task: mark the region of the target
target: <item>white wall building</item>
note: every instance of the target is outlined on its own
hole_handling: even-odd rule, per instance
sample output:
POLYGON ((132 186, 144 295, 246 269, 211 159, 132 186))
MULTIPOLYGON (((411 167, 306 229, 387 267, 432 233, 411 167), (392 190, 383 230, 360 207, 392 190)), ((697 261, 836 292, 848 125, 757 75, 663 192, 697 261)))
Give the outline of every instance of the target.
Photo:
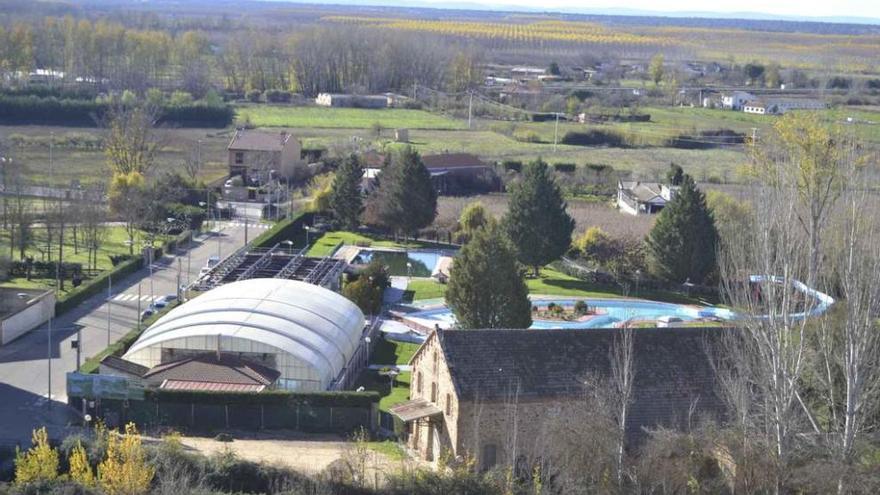
POLYGON ((735 91, 731 93, 722 94, 722 108, 733 110, 741 110, 746 102, 751 101, 756 99, 756 97, 749 93, 741 91, 735 91))
POLYGON ((284 279, 249 279, 220 286, 172 310, 147 329, 122 358, 149 368, 185 357, 218 351, 278 370, 281 374, 276 386, 290 390, 317 391, 326 390, 348 364, 362 342, 365 319, 359 308, 342 295, 312 284, 284 279))

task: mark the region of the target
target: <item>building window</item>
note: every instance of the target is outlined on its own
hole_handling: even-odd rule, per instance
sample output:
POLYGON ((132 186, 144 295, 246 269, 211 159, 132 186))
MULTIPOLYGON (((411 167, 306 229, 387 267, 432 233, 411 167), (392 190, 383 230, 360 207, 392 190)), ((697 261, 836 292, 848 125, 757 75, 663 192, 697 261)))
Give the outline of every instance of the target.
POLYGON ((431 402, 432 402, 436 404, 438 401, 438 393, 437 386, 436 382, 432 382, 431 389, 431 402))
POLYGON ((235 152, 235 163, 238 164, 243 164, 244 162, 244 153, 242 152, 235 152))
POLYGON ((433 373, 436 375, 438 372, 438 352, 435 350, 433 354, 433 373))
POLYGON ((496 465, 497 460, 496 455, 497 457, 496 446, 493 444, 485 444, 482 448, 482 452, 480 466, 481 471, 487 471, 496 465))
POLYGON ((416 390, 418 395, 420 396, 422 392, 422 373, 418 372, 416 376, 416 390))
POLYGON ((446 396, 446 414, 447 416, 451 415, 452 405, 452 403, 451 394, 447 393, 446 396))

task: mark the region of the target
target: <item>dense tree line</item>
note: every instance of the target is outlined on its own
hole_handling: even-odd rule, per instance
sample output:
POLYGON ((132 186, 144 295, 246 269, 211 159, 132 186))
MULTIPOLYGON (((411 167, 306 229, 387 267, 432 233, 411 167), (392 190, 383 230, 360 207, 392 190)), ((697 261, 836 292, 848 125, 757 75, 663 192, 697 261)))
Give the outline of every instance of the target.
POLYGON ((199 99, 215 86, 243 95, 246 91, 293 90, 312 97, 319 92, 363 91, 370 92, 411 90, 416 83, 434 87, 447 85, 460 90, 478 79, 466 69, 476 67, 477 54, 467 48, 418 34, 388 32, 355 27, 337 29, 315 26, 293 30, 244 28, 213 31, 177 30, 160 22, 152 28, 133 27, 105 20, 93 21, 68 16, 63 18, 47 17, 38 21, 0 24, 0 71, 23 77, 35 69, 64 71, 64 82, 97 87, 103 90, 132 90, 141 93, 152 87, 183 89, 199 99))

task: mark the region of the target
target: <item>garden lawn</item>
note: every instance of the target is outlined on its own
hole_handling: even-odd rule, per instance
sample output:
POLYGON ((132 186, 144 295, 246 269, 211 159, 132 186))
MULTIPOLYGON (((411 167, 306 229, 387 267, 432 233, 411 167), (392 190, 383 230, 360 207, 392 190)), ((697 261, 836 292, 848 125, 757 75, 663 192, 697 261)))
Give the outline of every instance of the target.
POLYGON ((537 295, 550 295, 576 297, 609 299, 610 298, 633 297, 647 299, 656 301, 683 304, 710 304, 714 302, 708 302, 676 292, 653 290, 642 290, 638 292, 632 291, 627 294, 622 294, 620 287, 599 285, 575 278, 548 266, 547 266, 542 268, 539 278, 527 278, 526 281, 530 294, 537 295))
MULTIPOLYGON (((97 260, 97 267, 99 272, 112 268, 111 255, 129 254, 129 248, 125 243, 127 235, 123 226, 111 226, 106 228, 106 236, 98 251, 97 260)), ((64 261, 70 263, 81 263, 85 269, 88 253, 80 244, 78 253, 74 254, 72 235, 72 229, 68 226, 65 230, 64 261)), ((50 288, 55 286, 55 279, 33 279, 29 281, 23 278, 14 278, 0 284, 5 287, 50 288)), ((44 260, 44 254, 39 250, 45 248, 46 231, 41 228, 35 228, 33 231, 34 241, 25 254, 33 256, 35 260, 44 260)), ((9 243, 8 232, 0 230, 0 253, 5 256, 9 254, 9 243)), ((73 288, 68 279, 65 283, 65 291, 59 291, 59 297, 73 288)), ((57 245, 53 243, 52 250, 52 260, 57 256, 57 245)), ((18 252, 16 248, 13 259, 18 259, 18 252)))
POLYGON ((409 361, 420 346, 419 344, 402 342, 398 342, 381 339, 376 345, 370 359, 370 364, 387 365, 400 364, 409 364, 409 361))
POLYGON ((412 293, 412 301, 427 299, 443 298, 445 294, 447 286, 433 280, 423 279, 425 280, 414 279, 409 282, 406 291, 412 293))
POLYGON ((406 128, 411 129, 462 129, 466 127, 465 122, 421 110, 409 109, 375 109, 341 108, 310 106, 306 107, 259 105, 249 105, 236 108, 239 121, 248 121, 253 125, 260 127, 325 128, 344 128, 371 129, 376 123, 386 129, 406 128))
POLYGON ((379 404, 380 410, 387 412, 391 406, 404 402, 408 400, 411 377, 411 372, 401 372, 395 379, 394 386, 390 388, 390 377, 380 376, 376 370, 364 370, 361 375, 356 386, 363 386, 365 390, 378 392, 381 397, 379 404))

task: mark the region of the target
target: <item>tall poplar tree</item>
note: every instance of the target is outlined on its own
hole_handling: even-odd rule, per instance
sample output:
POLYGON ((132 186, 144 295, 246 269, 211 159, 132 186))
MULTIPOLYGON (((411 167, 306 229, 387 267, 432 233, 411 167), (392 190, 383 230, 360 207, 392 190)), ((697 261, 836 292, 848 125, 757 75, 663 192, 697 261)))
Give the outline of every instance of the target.
POLYGON ((509 208, 503 222, 507 234, 516 248, 518 260, 525 265, 533 267, 535 276, 539 274, 540 267, 561 257, 569 249, 575 222, 567 212, 567 204, 546 163, 539 159, 525 166, 522 181, 511 188, 509 208))
POLYGON ((454 261, 445 295, 446 301, 457 318, 458 326, 463 329, 517 328, 528 328, 531 324, 531 305, 528 295, 528 290, 515 260, 515 250, 500 228, 495 224, 489 224, 484 228, 477 230, 469 242, 463 246, 454 261))
POLYGON ((673 199, 669 201, 660 213, 656 222, 647 239, 653 270, 659 276, 672 282, 682 283, 689 280, 694 283, 703 283, 711 276, 717 267, 716 252, 718 235, 713 216, 707 205, 704 194, 699 190, 691 177, 685 173, 680 187, 673 199))
POLYGON ((363 202, 361 194, 361 183, 364 171, 357 156, 353 154, 343 160, 336 173, 332 186, 330 201, 331 207, 336 221, 344 230, 355 230, 359 225, 360 215, 363 209, 363 202))

